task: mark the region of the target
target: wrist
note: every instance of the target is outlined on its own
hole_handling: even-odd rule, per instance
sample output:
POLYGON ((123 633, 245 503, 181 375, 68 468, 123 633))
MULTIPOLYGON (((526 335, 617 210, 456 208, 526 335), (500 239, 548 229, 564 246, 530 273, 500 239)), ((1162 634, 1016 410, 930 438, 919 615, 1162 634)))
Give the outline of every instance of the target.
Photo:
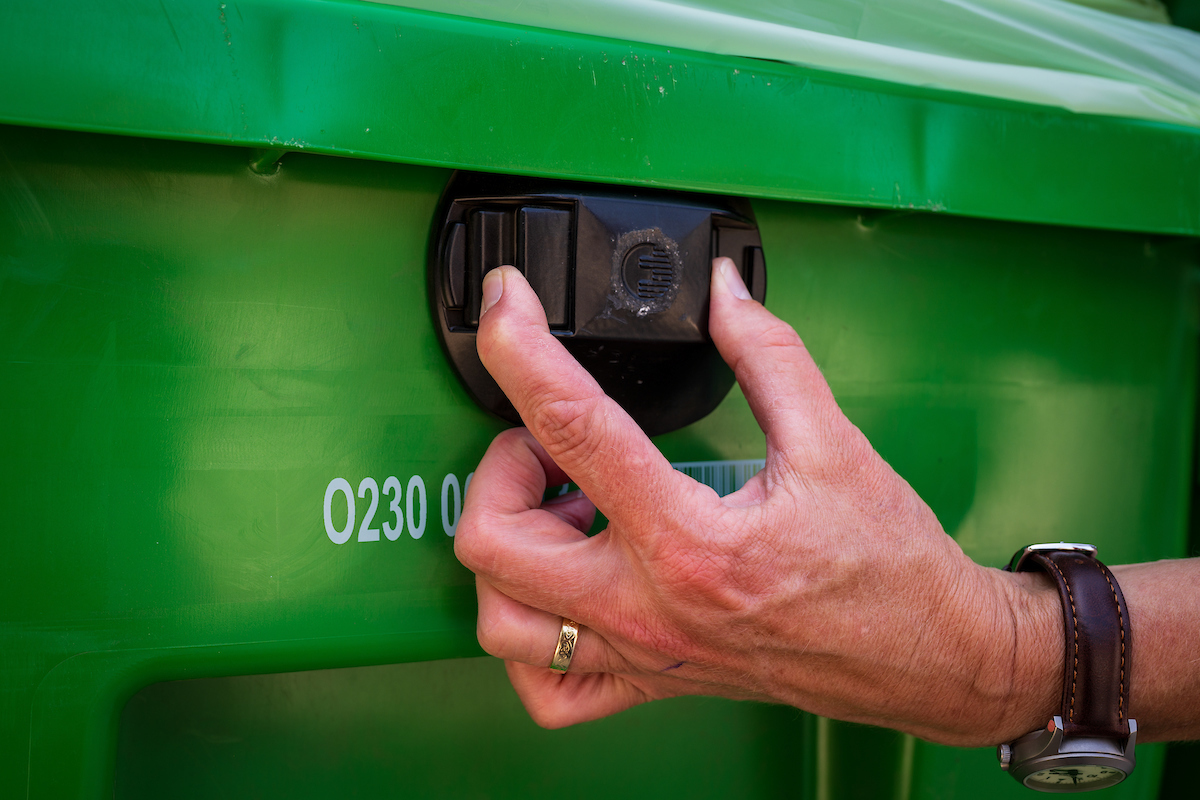
POLYGON ((1065 637, 1062 602, 1056 589, 1048 577, 1041 573, 1011 573, 989 568, 987 573, 1008 613, 1007 634, 997 635, 994 659, 991 668, 995 683, 999 688, 1000 711, 995 717, 994 727, 986 733, 989 745, 1008 742, 1044 726, 1060 710, 1065 637))
POLYGON ((1065 635, 1063 626, 1062 607, 1056 588, 1043 575, 1027 573, 1014 574, 973 564, 961 574, 965 587, 957 595, 963 602, 942 604, 949 617, 939 628, 946 632, 934 646, 942 655, 934 659, 940 671, 930 693, 920 701, 924 710, 923 723, 908 725, 906 730, 928 740, 959 747, 986 747, 1008 742, 1045 726, 1060 709, 1065 635))

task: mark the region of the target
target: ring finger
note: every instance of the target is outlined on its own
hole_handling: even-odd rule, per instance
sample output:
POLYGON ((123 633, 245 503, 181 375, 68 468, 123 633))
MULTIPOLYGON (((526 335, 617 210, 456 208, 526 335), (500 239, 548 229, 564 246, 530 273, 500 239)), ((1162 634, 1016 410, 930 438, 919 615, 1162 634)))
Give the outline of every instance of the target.
MULTIPOLYGON (((505 595, 485 580, 477 576, 476 581, 479 606, 477 633, 481 646, 490 654, 508 661, 515 661, 548 669, 557 648, 564 618, 520 603, 505 595)), ((570 673, 628 673, 632 671, 630 664, 597 632, 576 621, 579 630, 569 668, 570 673)))

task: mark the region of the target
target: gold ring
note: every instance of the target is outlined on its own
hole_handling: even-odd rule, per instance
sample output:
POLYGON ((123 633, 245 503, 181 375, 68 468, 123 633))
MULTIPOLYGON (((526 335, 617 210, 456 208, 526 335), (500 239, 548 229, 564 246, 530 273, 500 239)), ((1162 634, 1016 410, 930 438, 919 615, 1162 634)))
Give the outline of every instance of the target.
POLYGON ((565 673, 569 670, 575 647, 578 639, 579 627, 577 623, 563 616, 562 624, 555 652, 550 665, 550 669, 565 673))

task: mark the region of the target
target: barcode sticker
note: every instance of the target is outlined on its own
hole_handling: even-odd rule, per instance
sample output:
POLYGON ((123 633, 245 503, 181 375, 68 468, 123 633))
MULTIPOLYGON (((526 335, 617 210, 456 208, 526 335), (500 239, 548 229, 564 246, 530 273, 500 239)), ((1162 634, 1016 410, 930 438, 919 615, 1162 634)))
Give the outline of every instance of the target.
POLYGON ((672 467, 715 490, 719 496, 725 496, 736 491, 765 466, 765 460, 727 460, 720 461, 672 462, 672 467))

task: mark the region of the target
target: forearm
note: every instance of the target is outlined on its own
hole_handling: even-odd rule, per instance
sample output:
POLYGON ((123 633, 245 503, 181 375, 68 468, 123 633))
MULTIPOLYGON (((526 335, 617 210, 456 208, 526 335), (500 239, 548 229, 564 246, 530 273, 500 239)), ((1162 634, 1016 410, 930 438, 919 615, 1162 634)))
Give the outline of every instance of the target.
POLYGON ((1113 568, 1129 607, 1133 637, 1133 650, 1130 705, 1131 716, 1138 721, 1138 741, 1156 741, 1200 738, 1200 558, 1117 566, 1113 568))

